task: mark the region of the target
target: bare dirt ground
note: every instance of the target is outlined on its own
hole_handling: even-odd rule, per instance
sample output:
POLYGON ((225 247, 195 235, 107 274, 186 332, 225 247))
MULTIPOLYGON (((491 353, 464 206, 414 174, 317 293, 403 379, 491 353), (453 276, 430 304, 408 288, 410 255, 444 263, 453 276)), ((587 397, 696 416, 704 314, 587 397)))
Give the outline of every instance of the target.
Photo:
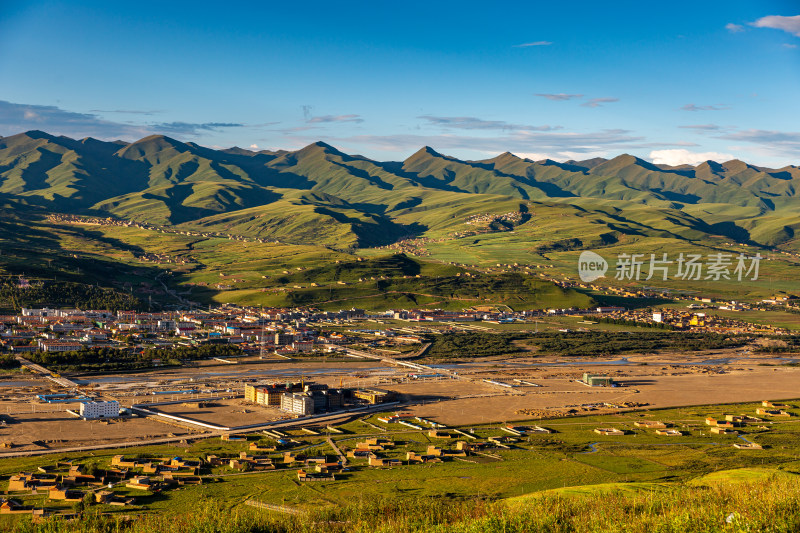
MULTIPOLYGON (((204 364, 198 367, 159 370, 129 375, 69 376, 89 382, 82 390, 104 399, 118 399, 124 407, 133 403, 175 400, 176 404, 159 406, 163 412, 223 426, 253 424, 281 419, 279 410, 248 404, 241 397, 245 383, 305 380, 346 387, 376 386, 398 392, 402 399, 415 405, 405 409, 450 425, 464 425, 610 411, 602 403, 618 405, 629 402, 650 407, 665 407, 800 398, 800 367, 786 365, 786 359, 754 355, 741 350, 696 353, 643 354, 587 360, 563 357, 493 358, 446 366, 457 372, 460 379, 411 379, 408 369, 390 367, 378 362, 329 360, 324 362, 293 361, 245 362, 236 365, 204 364), (577 382, 585 372, 611 376, 621 385, 613 388, 589 387, 577 382), (203 391, 198 394, 152 395, 153 391, 189 389, 203 391), (208 405, 199 408, 188 401, 200 397, 211 398, 208 405), (484 378, 514 385, 510 388, 484 382, 484 378), (520 385, 517 378, 540 386, 520 385)), ((77 409, 77 404, 35 404, 34 394, 56 390, 51 382, 27 375, 8 378, 18 380, 4 387, 0 379, 0 415, 8 415, 7 425, 0 427, 0 442, 9 441, 21 450, 65 447, 187 435, 202 431, 150 419, 136 418, 113 422, 82 421, 66 413, 66 408, 77 409)))
POLYGON ((250 403, 242 399, 229 399, 218 401, 212 401, 205 405, 199 407, 197 402, 188 402, 176 404, 158 406, 157 411, 172 415, 180 416, 206 423, 230 427, 270 422, 288 418, 286 414, 274 407, 267 407, 250 403))
MULTIPOLYGON (((508 383, 520 378, 541 386, 518 386, 506 391, 495 386, 493 396, 455 399, 413 407, 412 411, 420 416, 431 417, 446 424, 455 425, 558 416, 574 413, 582 414, 612 410, 594 404, 633 402, 651 407, 668 407, 794 398, 800 397, 800 367, 774 365, 783 361, 767 357, 746 357, 739 353, 727 352, 710 352, 697 355, 676 354, 631 356, 627 358, 632 364, 616 364, 620 358, 610 359, 611 364, 576 365, 570 360, 570 366, 519 367, 515 365, 533 361, 514 359, 512 367, 498 366, 498 360, 486 361, 484 365, 475 365, 459 372, 461 376, 474 379, 487 378, 508 383), (612 376, 621 386, 612 388, 586 386, 576 382, 584 372, 612 376)), ((549 362, 556 363, 564 359, 536 359, 536 363, 549 362)))
POLYGON ((68 413, 65 406, 55 409, 51 406, 37 406, 36 412, 32 412, 31 405, 18 406, 24 410, 2 415, 8 424, 0 428, 0 441, 13 444, 13 451, 53 449, 74 446, 109 443, 172 436, 192 435, 196 430, 183 428, 146 418, 135 417, 108 421, 94 420, 82 420, 68 413))

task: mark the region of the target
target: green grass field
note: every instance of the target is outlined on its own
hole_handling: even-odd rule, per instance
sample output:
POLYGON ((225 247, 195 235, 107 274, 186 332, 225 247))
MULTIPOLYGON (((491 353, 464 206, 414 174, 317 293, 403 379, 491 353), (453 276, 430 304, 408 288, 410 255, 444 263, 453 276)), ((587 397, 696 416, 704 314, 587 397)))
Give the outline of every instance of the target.
MULTIPOLYGON (((99 510, 117 513, 145 512, 174 513, 188 512, 200 501, 214 501, 226 508, 240 509, 247 498, 307 510, 340 508, 364 498, 406 501, 422 498, 445 499, 456 502, 474 499, 520 502, 519 498, 534 493, 580 494, 661 490, 755 480, 776 472, 796 480, 800 470, 800 404, 794 403, 793 418, 750 424, 740 430, 743 437, 765 447, 761 450, 736 450, 732 444, 745 441, 733 436, 711 434, 703 419, 708 416, 721 418, 726 414, 755 414, 756 404, 702 406, 538 421, 553 433, 523 436, 508 449, 491 449, 488 456, 479 454, 429 465, 407 465, 404 458, 407 451, 422 453, 432 444, 447 449, 463 438, 434 439, 421 432, 380 422, 374 414, 366 420, 384 431, 358 421, 341 425, 343 433, 330 435, 343 452, 368 435, 382 435, 395 443, 380 456, 399 458, 404 465, 390 468, 372 468, 362 459, 351 460, 349 471, 337 475, 336 481, 298 483, 294 468, 283 468, 275 452, 278 471, 241 473, 226 466, 207 471, 204 485, 185 487, 150 496, 125 488, 114 488, 117 493, 137 496, 137 506, 123 509, 98 506, 99 510), (635 427, 638 420, 662 420, 682 432, 680 437, 656 436, 653 430, 635 427), (626 431, 625 436, 601 436, 592 431, 598 427, 612 427, 626 431)), ((10 475, 68 459, 107 468, 112 456, 120 452, 128 456, 201 458, 209 454, 236 456, 248 443, 222 441, 218 438, 201 440, 185 446, 155 446, 95 451, 91 455, 65 454, 0 460, 0 483, 5 483, 10 475)), ((301 443, 286 449, 311 455, 324 454, 334 458, 333 451, 323 438, 293 432, 301 443)), ((461 428, 472 432, 481 442, 491 436, 506 435, 495 425, 461 428)), ((42 495, 15 493, 8 496, 25 502, 42 504, 42 495)), ((0 523, 10 525, 15 518, 2 517, 0 523)))

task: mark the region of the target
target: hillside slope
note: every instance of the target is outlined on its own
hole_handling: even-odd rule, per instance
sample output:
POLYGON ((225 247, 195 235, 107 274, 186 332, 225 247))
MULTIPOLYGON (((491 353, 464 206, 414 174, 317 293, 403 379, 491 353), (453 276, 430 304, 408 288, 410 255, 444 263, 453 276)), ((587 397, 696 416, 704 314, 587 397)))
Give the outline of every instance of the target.
MULTIPOLYGON (((532 161, 507 153, 482 161, 463 161, 424 147, 403 162, 382 162, 344 153, 320 141, 295 151, 255 152, 237 148, 215 150, 161 136, 152 136, 130 143, 56 137, 36 130, 0 139, 0 199, 19 206, 36 205, 51 211, 74 214, 98 214, 147 223, 303 244, 321 244, 342 249, 384 246, 406 238, 449 238, 456 234, 527 230, 534 233, 541 224, 534 213, 560 216, 581 242, 615 242, 622 238, 672 238, 691 242, 715 238, 758 246, 800 249, 796 235, 800 228, 800 167, 768 169, 736 160, 675 167, 652 164, 630 155, 561 163, 550 160, 532 161)), ((546 236, 552 245, 566 238, 551 232, 546 236)))

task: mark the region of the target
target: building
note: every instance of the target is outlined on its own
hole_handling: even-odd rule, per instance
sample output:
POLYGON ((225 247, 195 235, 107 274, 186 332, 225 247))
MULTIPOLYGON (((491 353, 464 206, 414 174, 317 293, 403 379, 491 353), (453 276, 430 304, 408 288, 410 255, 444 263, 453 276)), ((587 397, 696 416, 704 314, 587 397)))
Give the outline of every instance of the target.
POLYGON ((593 430, 595 433, 606 436, 621 436, 625 434, 624 431, 614 428, 597 428, 593 430))
POLYGON ((296 415, 305 416, 310 415, 314 413, 314 399, 303 393, 286 393, 281 396, 280 410, 296 415))
POLYGON ((80 406, 80 416, 87 419, 106 418, 114 418, 119 416, 120 409, 118 401, 92 401, 88 402, 82 402, 80 406))
POLYGON ((39 340, 39 347, 42 351, 49 352, 56 352, 79 351, 83 349, 83 344, 76 341, 57 341, 39 340))
POLYGON ((353 392, 353 396, 358 399, 365 400, 367 403, 372 404, 385 403, 394 399, 394 393, 383 389, 373 388, 368 389, 358 389, 353 392))
POLYGON ((300 383, 277 383, 270 385, 255 385, 245 384, 245 399, 251 402, 269 406, 281 406, 281 397, 288 392, 299 392, 303 389, 300 383))
POLYGON ((294 335, 286 333, 275 333, 274 344, 278 346, 289 345, 294 342, 294 335))
POLYGON ((668 427, 666 423, 659 421, 637 421, 633 423, 636 427, 652 429, 664 429, 668 427))
POLYGON ((587 385, 592 386, 601 386, 608 387, 613 386, 613 380, 611 377, 605 376, 596 375, 588 373, 584 373, 582 381, 587 385))

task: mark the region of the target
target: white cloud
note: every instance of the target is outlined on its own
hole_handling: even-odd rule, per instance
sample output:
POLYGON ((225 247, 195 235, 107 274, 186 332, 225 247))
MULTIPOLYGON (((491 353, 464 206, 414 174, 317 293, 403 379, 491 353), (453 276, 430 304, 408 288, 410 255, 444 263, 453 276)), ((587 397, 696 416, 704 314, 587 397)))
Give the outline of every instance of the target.
POLYGON ((551 159, 554 158, 550 155, 543 153, 519 152, 513 154, 521 158, 536 161, 546 159, 551 159))
POLYGON ((553 44, 552 42, 548 41, 537 41, 533 42, 525 43, 514 45, 514 47, 525 47, 544 46, 548 46, 553 44))
POLYGON ((737 24, 732 23, 728 23, 725 27, 730 33, 737 33, 742 32, 746 29, 742 26, 737 24))
POLYGON ((664 164, 674 166, 685 164, 694 165, 701 163, 708 160, 721 161, 727 161, 736 158, 730 154, 711 152, 705 152, 701 153, 695 152, 691 152, 685 149, 667 149, 665 150, 655 150, 650 152, 650 158, 654 164, 664 164))
POLYGON ((258 150, 259 148, 257 144, 252 144, 248 147, 253 150, 258 150))
POLYGON ((774 15, 762 17, 750 25, 761 28, 769 28, 778 29, 800 37, 800 15, 790 16, 783 16, 774 15))
POLYGON ((799 45, 787 43, 783 43, 782 46, 785 48, 791 49, 795 49, 799 47, 797 46, 799 45))

